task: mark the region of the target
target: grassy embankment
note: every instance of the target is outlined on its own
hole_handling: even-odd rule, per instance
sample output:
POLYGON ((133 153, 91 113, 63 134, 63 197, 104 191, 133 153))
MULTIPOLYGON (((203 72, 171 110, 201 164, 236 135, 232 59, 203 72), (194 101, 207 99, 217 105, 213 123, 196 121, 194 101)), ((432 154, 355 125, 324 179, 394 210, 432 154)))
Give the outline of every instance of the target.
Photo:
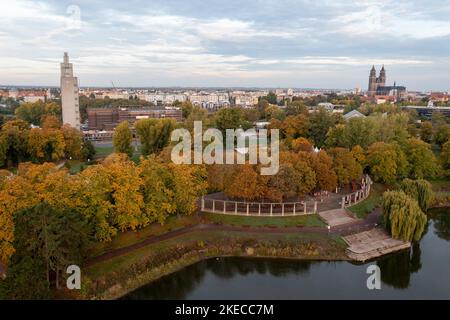
POLYGON ((325 234, 296 232, 290 233, 255 232, 253 228, 272 226, 274 228, 279 228, 299 226, 324 226, 323 222, 316 216, 273 218, 254 218, 231 216, 224 216, 216 214, 207 214, 201 217, 197 216, 185 217, 170 217, 164 225, 154 224, 134 232, 125 232, 114 238, 112 242, 97 244, 90 255, 96 256, 115 249, 122 248, 141 242, 146 239, 195 224, 208 223, 249 227, 247 231, 197 230, 154 243, 149 244, 143 247, 92 265, 84 269, 85 285, 82 298, 116 298, 162 276, 176 271, 188 265, 209 257, 224 256, 280 257, 287 258, 326 260, 345 260, 345 242, 339 237, 325 234))
MULTIPOLYGON (((374 183, 371 189, 371 193, 368 198, 361 202, 348 208, 352 212, 359 218, 364 218, 374 209, 381 204, 382 194, 388 187, 385 185, 377 183, 374 183)), ((432 184, 432 189, 435 193, 436 197, 435 201, 433 205, 438 206, 448 206, 450 203, 450 179, 440 178, 438 179, 433 179, 427 180, 432 184)))
POLYGON ((348 210, 355 214, 359 218, 364 218, 378 206, 381 202, 382 194, 386 190, 386 186, 378 183, 374 183, 371 187, 371 191, 369 196, 361 202, 348 208, 348 210))

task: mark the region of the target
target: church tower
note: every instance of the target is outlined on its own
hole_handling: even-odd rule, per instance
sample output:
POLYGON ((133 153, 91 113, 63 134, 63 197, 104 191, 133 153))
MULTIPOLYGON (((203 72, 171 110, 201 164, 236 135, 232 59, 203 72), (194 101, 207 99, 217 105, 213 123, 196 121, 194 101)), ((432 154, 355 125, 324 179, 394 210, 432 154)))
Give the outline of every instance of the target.
POLYGON ((368 95, 370 96, 374 96, 376 92, 377 86, 377 82, 376 71, 373 65, 369 76, 368 95))
POLYGON ((378 82, 378 86, 384 87, 386 83, 386 72, 383 64, 381 71, 380 72, 379 78, 377 82, 378 82))
POLYGON ((79 96, 78 93, 79 92, 78 83, 77 77, 73 77, 73 67, 72 63, 69 63, 69 57, 66 51, 64 54, 63 62, 59 65, 61 65, 61 78, 60 84, 61 94, 62 112, 62 116, 63 124, 68 124, 77 129, 80 130, 79 96))

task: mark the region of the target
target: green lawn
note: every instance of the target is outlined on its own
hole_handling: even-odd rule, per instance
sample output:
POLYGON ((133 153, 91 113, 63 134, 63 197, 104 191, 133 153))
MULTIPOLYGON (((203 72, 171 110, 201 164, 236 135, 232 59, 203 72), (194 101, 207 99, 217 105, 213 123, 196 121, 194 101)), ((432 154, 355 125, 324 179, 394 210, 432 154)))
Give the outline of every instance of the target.
POLYGON ((437 198, 440 199, 449 198, 450 196, 450 180, 448 179, 443 178, 439 179, 431 179, 428 181, 432 184, 432 189, 435 193, 437 198))
POLYGON ((132 245, 140 242, 150 237, 159 235, 195 224, 199 223, 200 219, 199 217, 194 215, 195 216, 171 216, 166 220, 164 224, 154 223, 144 228, 133 231, 128 231, 120 233, 109 242, 98 242, 90 249, 90 256, 98 256, 108 251, 132 245))
POLYGON ((265 217, 243 216, 238 216, 228 215, 209 213, 204 214, 204 218, 214 223, 228 225, 241 226, 260 227, 295 227, 299 226, 304 227, 324 227, 327 225, 316 215, 310 215, 290 217, 265 217))
POLYGON ((370 196, 358 204, 351 206, 347 208, 359 218, 364 218, 376 207, 381 203, 382 194, 385 190, 385 186, 378 183, 374 183, 371 188, 370 196))
POLYGON ((111 146, 112 147, 95 146, 96 156, 106 157, 108 155, 114 152, 114 148, 111 146))

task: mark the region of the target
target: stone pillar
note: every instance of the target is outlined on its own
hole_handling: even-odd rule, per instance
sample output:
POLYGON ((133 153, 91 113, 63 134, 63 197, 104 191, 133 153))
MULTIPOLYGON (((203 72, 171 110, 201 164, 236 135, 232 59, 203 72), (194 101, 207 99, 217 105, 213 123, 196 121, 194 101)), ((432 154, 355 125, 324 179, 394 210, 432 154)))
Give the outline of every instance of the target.
POLYGON ((258 207, 258 214, 260 217, 261 213, 261 205, 259 202, 258 207))
POLYGON ((303 205, 304 207, 304 214, 306 214, 306 200, 303 205))
POLYGON ((341 202, 341 207, 342 209, 345 208, 345 198, 343 195, 341 202))
POLYGON ((237 202, 235 202, 235 214, 237 214, 237 202))
POLYGON ((205 200, 203 195, 201 198, 201 211, 204 211, 205 207, 205 200))
POLYGON ((249 214, 249 205, 247 202, 246 213, 248 216, 249 214))
POLYGON ((270 216, 272 216, 273 206, 272 202, 271 204, 270 202, 270 216))
POLYGON ((284 203, 282 203, 282 216, 284 216, 284 203))
POLYGON ((212 211, 213 212, 215 212, 215 201, 213 198, 212 211))
POLYGON ((317 213, 317 201, 314 201, 314 213, 317 213))
POLYGON ((224 205, 223 210, 224 215, 226 212, 226 201, 223 201, 224 205))
POLYGON ((296 213, 296 204, 294 201, 293 208, 293 215, 297 214, 296 213))

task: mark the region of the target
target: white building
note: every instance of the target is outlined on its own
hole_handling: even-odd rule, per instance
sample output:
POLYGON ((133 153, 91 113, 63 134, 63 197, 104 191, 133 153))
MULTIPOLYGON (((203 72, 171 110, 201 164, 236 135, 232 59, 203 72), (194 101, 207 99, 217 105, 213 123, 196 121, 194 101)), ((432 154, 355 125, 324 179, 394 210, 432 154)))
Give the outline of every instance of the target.
POLYGON ((69 57, 66 51, 64 54, 64 60, 61 64, 61 80, 60 84, 61 88, 62 114, 63 123, 66 123, 70 125, 75 128, 80 129, 79 97, 78 95, 79 91, 77 77, 73 77, 73 67, 72 63, 69 63, 69 57))

